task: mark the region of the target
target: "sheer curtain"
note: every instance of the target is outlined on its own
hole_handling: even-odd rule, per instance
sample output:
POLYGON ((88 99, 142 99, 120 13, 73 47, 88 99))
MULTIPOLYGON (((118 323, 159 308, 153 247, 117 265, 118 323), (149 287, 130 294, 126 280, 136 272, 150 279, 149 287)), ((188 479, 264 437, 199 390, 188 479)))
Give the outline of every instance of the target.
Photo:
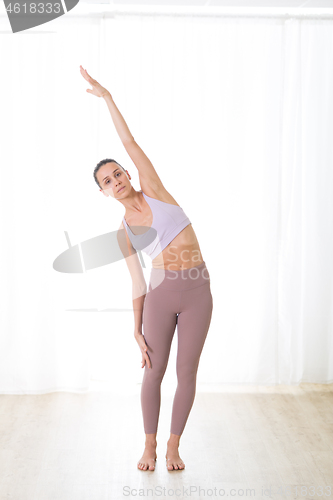
MULTIPOLYGON (((138 173, 118 138, 105 102, 85 92, 90 87, 79 74, 79 64, 111 92, 134 137, 155 166, 165 186, 189 216, 210 274, 214 306, 212 321, 198 370, 198 384, 296 384, 302 382, 327 383, 333 382, 332 325, 333 183, 331 133, 333 126, 333 24, 332 20, 144 15, 77 17, 74 12, 38 29, 9 35, 7 17, 0 17, 1 182, 0 393, 43 393, 68 390, 80 392, 89 390, 92 379, 108 380, 113 391, 128 390, 142 381, 141 355, 133 335, 133 318, 130 277, 124 260, 81 273, 60 273, 53 269, 54 259, 68 248, 67 233, 71 246, 118 229, 125 210, 121 203, 101 195, 91 173, 102 158, 114 158, 130 172, 134 188, 140 190, 138 173)), ((175 384, 176 332, 164 384, 175 384)), ((144 273, 147 282, 152 262, 144 255, 144 273)))

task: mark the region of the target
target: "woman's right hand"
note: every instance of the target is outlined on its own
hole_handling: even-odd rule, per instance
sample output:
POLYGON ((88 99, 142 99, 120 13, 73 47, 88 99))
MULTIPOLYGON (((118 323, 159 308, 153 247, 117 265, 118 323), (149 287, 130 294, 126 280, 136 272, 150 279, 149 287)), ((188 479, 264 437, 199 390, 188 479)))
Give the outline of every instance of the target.
POLYGON ((147 346, 144 337, 142 333, 135 333, 135 338, 137 341, 139 346, 142 353, 142 364, 141 368, 143 368, 147 362, 148 369, 149 368, 151 368, 151 362, 149 356, 147 352, 147 346))
POLYGON ((108 90, 103 87, 95 80, 91 77, 85 69, 80 65, 80 69, 81 75, 86 79, 93 88, 92 89, 87 89, 87 93, 88 92, 98 97, 103 97, 108 94, 110 94, 108 90))

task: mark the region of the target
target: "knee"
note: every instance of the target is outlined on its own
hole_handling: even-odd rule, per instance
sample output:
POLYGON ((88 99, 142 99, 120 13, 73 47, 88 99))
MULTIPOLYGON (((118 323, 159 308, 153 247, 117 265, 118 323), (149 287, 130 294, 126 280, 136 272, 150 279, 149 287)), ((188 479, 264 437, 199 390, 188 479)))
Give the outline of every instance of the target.
POLYGON ((157 384, 161 384, 162 381, 164 376, 165 370, 165 368, 161 367, 155 367, 152 362, 152 367, 150 368, 149 369, 147 365, 145 365, 145 369, 144 378, 151 383, 157 384))
POLYGON ((182 365, 177 367, 177 376, 178 382, 185 383, 192 383, 196 378, 197 371, 198 367, 198 365, 191 366, 187 365, 182 365))

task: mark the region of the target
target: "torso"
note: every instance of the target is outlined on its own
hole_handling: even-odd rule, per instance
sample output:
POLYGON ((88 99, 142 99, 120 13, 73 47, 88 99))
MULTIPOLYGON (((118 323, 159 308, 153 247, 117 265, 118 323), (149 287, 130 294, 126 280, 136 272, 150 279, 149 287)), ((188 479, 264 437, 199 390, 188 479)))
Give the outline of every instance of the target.
MULTIPOLYGON (((165 247, 163 251, 152 260, 152 267, 158 269, 179 270, 191 268, 201 264, 203 260, 198 241, 195 233, 191 224, 189 224, 165 247)), ((130 228, 133 226, 144 226, 151 227, 153 220, 152 210, 141 192, 143 211, 139 213, 135 213, 125 214, 125 219, 130 228)), ((179 205, 173 197, 164 189, 160 189, 158 195, 150 188, 145 187, 144 192, 148 196, 170 204, 179 205)))

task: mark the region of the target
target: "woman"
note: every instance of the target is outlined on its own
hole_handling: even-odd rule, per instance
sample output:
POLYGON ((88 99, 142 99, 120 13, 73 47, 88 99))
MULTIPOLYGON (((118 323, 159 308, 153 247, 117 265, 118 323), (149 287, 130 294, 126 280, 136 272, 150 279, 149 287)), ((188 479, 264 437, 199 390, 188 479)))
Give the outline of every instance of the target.
POLYGON ((202 256, 198 242, 190 221, 176 201, 165 188, 150 161, 135 141, 114 102, 110 93, 95 80, 80 65, 80 72, 92 87, 88 92, 105 100, 110 111, 115 127, 128 154, 138 169, 141 191, 137 191, 131 186, 131 175, 112 159, 102 160, 95 168, 94 177, 104 195, 113 197, 123 204, 126 210, 118 235, 118 241, 126 260, 132 279, 133 306, 135 322, 134 335, 142 353, 142 368, 145 368, 141 392, 141 403, 146 439, 144 453, 136 466, 142 470, 155 470, 157 430, 160 407, 160 387, 166 368, 176 324, 178 333, 177 370, 178 385, 173 402, 170 437, 167 444, 166 461, 168 470, 184 469, 185 465, 179 455, 179 442, 195 398, 197 370, 201 353, 210 325, 213 306, 209 274, 202 256), (153 259, 148 292, 136 250, 143 250, 153 259))

